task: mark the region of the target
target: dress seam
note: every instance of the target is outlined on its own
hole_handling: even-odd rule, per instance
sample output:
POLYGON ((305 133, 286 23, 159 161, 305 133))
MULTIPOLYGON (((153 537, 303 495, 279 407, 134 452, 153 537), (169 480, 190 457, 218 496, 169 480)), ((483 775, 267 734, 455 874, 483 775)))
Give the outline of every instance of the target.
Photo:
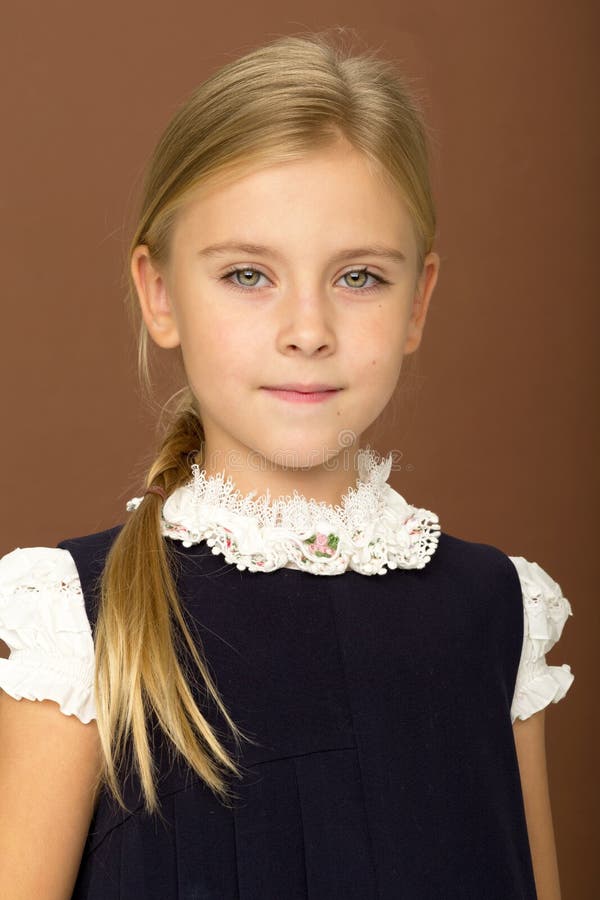
POLYGON ((294 753, 283 756, 279 756, 251 763, 248 763, 248 768, 252 769, 259 766, 271 764, 291 759, 298 759, 317 754, 332 753, 350 750, 358 750, 356 744, 344 746, 338 746, 330 748, 311 750, 304 753, 294 753))
MULTIPOLYGON (((248 764, 250 770, 256 767, 282 761, 306 757, 310 755, 351 750, 358 751, 358 747, 354 744, 347 746, 330 748, 323 750, 308 751, 307 753, 291 754, 287 756, 277 757, 254 763, 248 764)), ((121 821, 113 823, 102 836, 97 838, 97 842, 91 842, 91 846, 87 849, 86 856, 93 854, 113 831, 123 826, 133 817, 143 812, 144 806, 143 802, 124 816, 121 821)), ((196 773, 182 786, 178 787, 164 793, 159 792, 159 800, 163 801, 189 789, 192 785, 203 784, 202 779, 196 773)), ((95 832, 90 830, 89 835, 90 839, 95 832)))
POLYGON ((297 764, 295 758, 293 757, 293 761, 294 773, 298 803, 300 813, 302 842, 302 853, 305 881, 305 887, 307 900, 310 900, 309 895, 309 882, 307 866, 306 841, 304 818, 299 781, 297 764))

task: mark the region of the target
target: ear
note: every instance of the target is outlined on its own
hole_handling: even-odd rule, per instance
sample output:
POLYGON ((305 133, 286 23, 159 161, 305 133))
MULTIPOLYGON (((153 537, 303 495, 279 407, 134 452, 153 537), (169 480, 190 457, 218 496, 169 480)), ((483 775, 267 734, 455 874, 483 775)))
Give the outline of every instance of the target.
POLYGON ((134 250, 132 255, 130 269, 137 293, 143 319, 150 335, 156 344, 163 348, 173 348, 179 346, 180 340, 173 306, 169 297, 166 283, 164 277, 152 260, 147 245, 139 244, 134 250))
POLYGON ((407 335, 403 352, 408 355, 417 349, 421 341, 427 313, 431 297, 439 274, 440 258, 436 252, 430 252, 425 258, 422 272, 419 277, 414 297, 410 318, 408 324, 407 335))

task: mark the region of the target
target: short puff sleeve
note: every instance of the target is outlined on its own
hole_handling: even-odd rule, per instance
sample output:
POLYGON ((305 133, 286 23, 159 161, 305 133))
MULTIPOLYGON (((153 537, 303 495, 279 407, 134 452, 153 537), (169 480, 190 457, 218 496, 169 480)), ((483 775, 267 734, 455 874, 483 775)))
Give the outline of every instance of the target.
POLYGON ((70 553, 62 548, 30 547, 16 549, 0 558, 0 638, 7 644, 11 651, 8 659, 0 659, 0 688, 16 699, 42 700, 47 699, 57 702, 63 714, 76 716, 85 724, 96 718, 93 689, 94 673, 94 644, 76 565, 70 553))
POLYGON ((550 666, 546 663, 545 655, 560 638, 567 618, 573 614, 569 601, 563 596, 561 587, 541 566, 522 557, 512 556, 510 558, 517 570, 522 588, 524 615, 524 628, 523 645, 511 709, 511 721, 526 719, 552 702, 556 703, 565 696, 574 679, 570 665, 550 666))

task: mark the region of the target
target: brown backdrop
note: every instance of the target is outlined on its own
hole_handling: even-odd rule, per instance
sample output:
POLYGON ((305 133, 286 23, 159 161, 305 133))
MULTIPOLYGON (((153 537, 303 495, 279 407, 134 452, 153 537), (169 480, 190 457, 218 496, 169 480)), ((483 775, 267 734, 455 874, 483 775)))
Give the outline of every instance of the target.
MULTIPOLYGON (((355 27, 363 42, 397 59, 426 95, 428 119, 435 133, 434 174, 442 265, 419 355, 418 370, 382 443, 402 452, 402 465, 391 481, 409 501, 437 512, 444 530, 538 562, 561 584, 575 611, 548 662, 571 664, 576 679, 567 698, 547 712, 549 773, 564 900, 585 900, 597 896, 596 669, 590 652, 597 638, 598 607, 595 569, 597 424, 596 309, 598 146, 594 112, 598 103, 597 5, 592 2, 550 3, 545 0, 431 0, 334 4, 313 1, 208 7, 201 3, 115 2, 92 5, 58 2, 15 5, 4 10, 0 58, 3 130, 2 247, 3 338, 2 377, 1 554, 20 546, 48 545, 123 522, 125 500, 137 493, 154 445, 153 413, 141 407, 136 385, 133 343, 122 306, 124 253, 143 164, 162 128, 188 92, 215 68, 270 36, 343 24, 355 27)), ((169 396, 163 381, 158 397, 169 396)))

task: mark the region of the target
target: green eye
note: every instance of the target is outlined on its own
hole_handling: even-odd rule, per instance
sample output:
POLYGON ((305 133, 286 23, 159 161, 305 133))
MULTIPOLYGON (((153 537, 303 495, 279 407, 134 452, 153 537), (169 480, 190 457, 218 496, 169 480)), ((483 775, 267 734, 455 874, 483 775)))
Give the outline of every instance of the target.
MULTIPOLYGON (((254 273, 252 274, 260 277, 261 273, 254 269, 248 268, 238 269, 233 272, 245 277, 250 273, 254 273)), ((254 283, 247 286, 256 286, 256 281, 254 283)))
MULTIPOLYGON (((231 285, 235 289, 247 292, 252 290, 258 286, 256 280, 251 283, 238 280, 238 276, 252 279, 253 276, 264 277, 268 277, 260 270, 251 266, 244 267, 235 267, 231 269, 222 276, 221 280, 231 285)), ((356 293, 365 293, 377 290, 382 286, 391 283, 382 277, 372 272, 366 267, 356 269, 352 269, 341 275, 339 280, 353 276, 358 276, 359 279, 363 276, 369 277, 375 280, 375 284, 367 286, 360 284, 356 287, 349 287, 350 290, 356 293)))

